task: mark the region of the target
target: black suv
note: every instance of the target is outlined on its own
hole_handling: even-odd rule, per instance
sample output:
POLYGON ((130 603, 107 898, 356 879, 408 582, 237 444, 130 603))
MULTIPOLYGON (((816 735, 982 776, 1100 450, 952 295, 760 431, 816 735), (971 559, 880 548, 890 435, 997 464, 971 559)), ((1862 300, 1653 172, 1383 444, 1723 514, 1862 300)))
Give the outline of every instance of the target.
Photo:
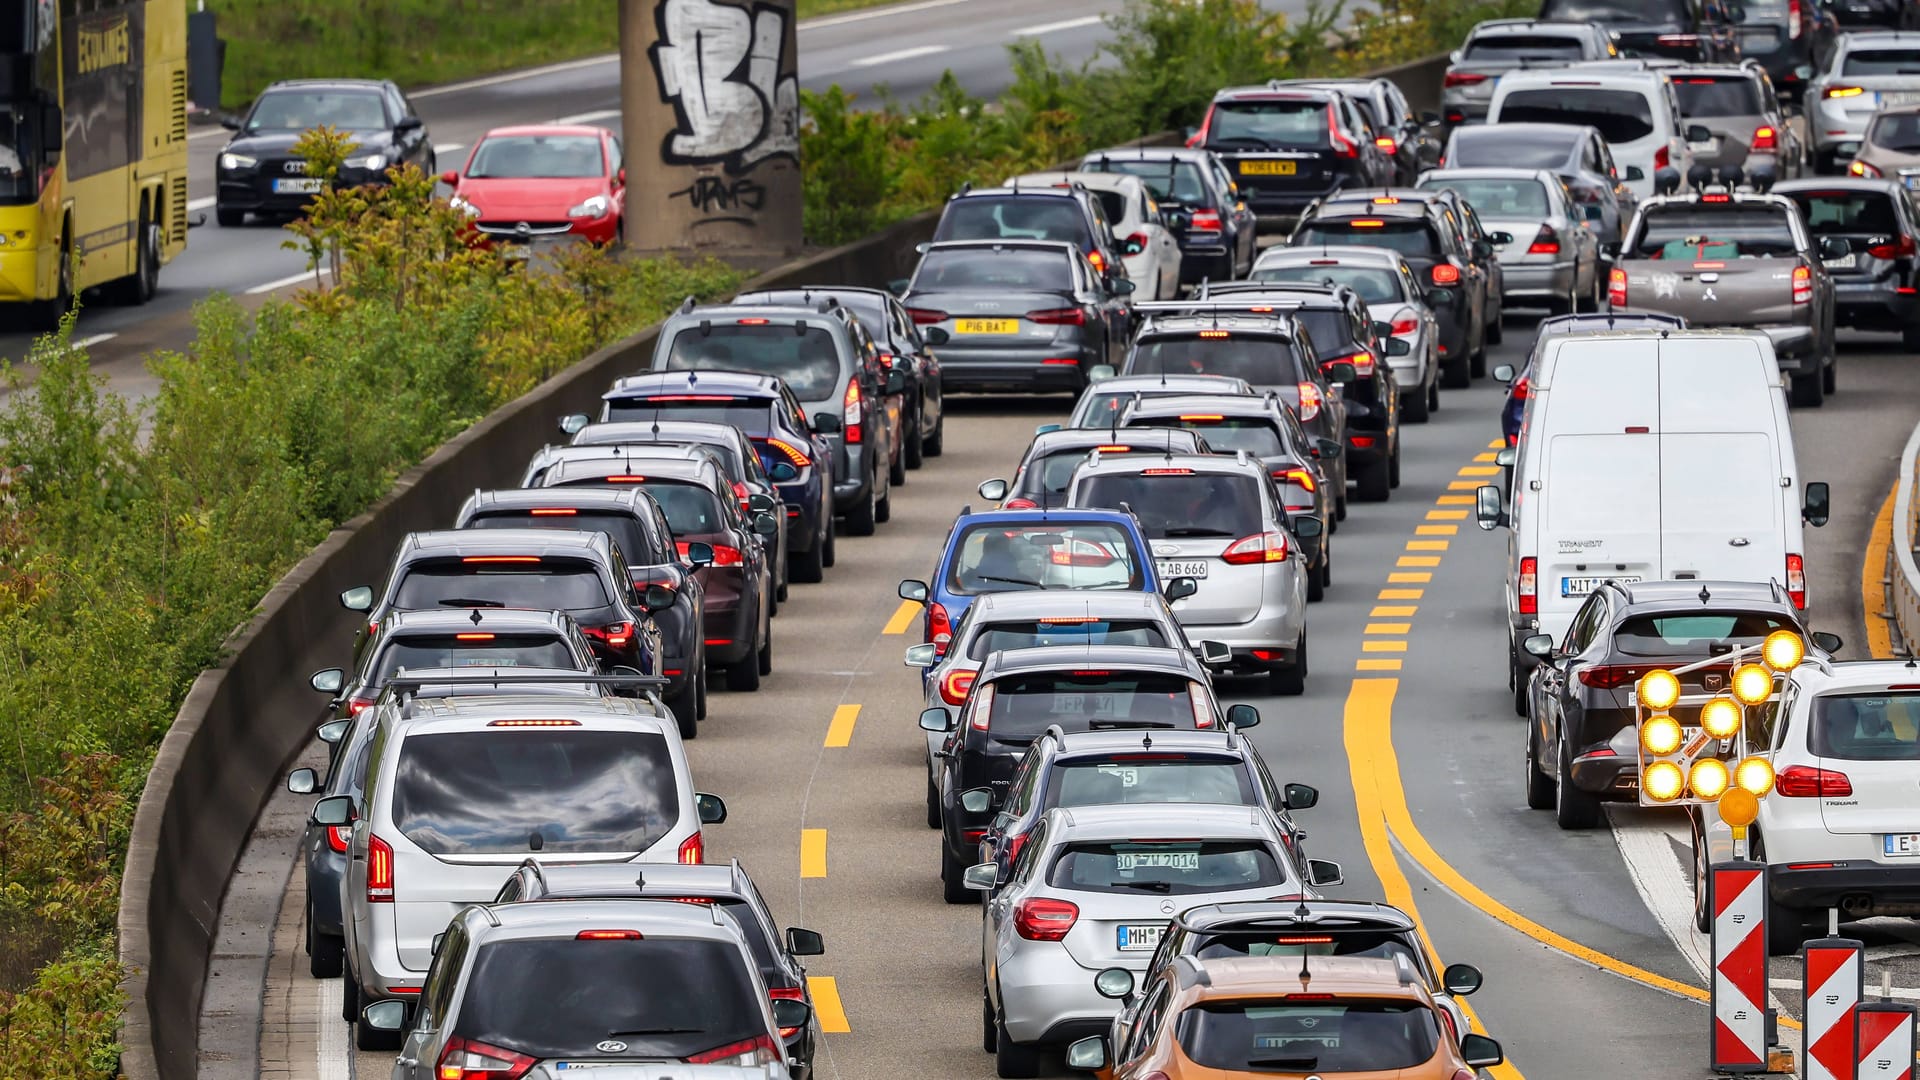
POLYGON ((1775 185, 1773 192, 1790 198, 1799 206, 1811 233, 1819 240, 1834 236, 1845 240, 1850 250, 1843 258, 1825 261, 1835 285, 1835 323, 1863 330, 1900 332, 1904 352, 1920 351, 1920 219, 1901 179, 1874 179, 1855 177, 1825 177, 1775 185))
POLYGON ((222 226, 242 226, 248 213, 291 217, 303 212, 325 181, 308 175, 308 162, 292 153, 293 146, 308 130, 328 125, 352 137, 355 144, 336 175, 335 185, 345 187, 384 182, 387 169, 412 163, 430 177, 438 170, 432 141, 418 113, 394 83, 383 80, 349 79, 279 81, 269 86, 242 117, 222 117, 222 125, 236 132, 217 157, 216 221, 222 226))
MULTIPOLYGON (((1815 642, 1808 654, 1824 658, 1829 635, 1811 636, 1787 592, 1778 584, 1683 580, 1623 584, 1609 580, 1598 586, 1577 613, 1558 647, 1544 634, 1526 638, 1522 647, 1538 660, 1529 689, 1525 784, 1527 804, 1534 809, 1554 809, 1562 829, 1591 829, 1602 821, 1601 801, 1636 799, 1639 779, 1634 702, 1638 681, 1648 670, 1686 665, 1761 642, 1772 631, 1787 629, 1815 642)), ((1683 701, 1719 691, 1729 683, 1732 664, 1707 666, 1679 676, 1683 701)))
POLYGON ((1622 54, 1628 57, 1666 58, 1699 63, 1738 62, 1742 46, 1732 16, 1739 5, 1733 0, 1543 0, 1538 18, 1544 21, 1590 21, 1600 23, 1611 32, 1622 54))
POLYGON ((1353 98, 1340 91, 1288 85, 1277 80, 1264 86, 1227 88, 1217 93, 1190 144, 1218 153, 1264 226, 1280 228, 1298 219, 1313 201, 1344 188, 1382 188, 1393 184, 1397 168, 1394 156, 1376 142, 1380 135, 1353 98))
POLYGON ((947 200, 932 242, 995 240, 1047 240, 1074 243, 1100 276, 1110 281, 1128 279, 1121 251, 1099 197, 1080 184, 1064 186, 1016 187, 974 189, 969 186, 947 200))
POLYGON ((991 791, 1005 790, 1028 747, 1051 728, 1069 731, 1121 728, 1194 731, 1228 721, 1244 725, 1252 707, 1239 705, 1229 714, 1215 700, 1206 671, 1188 649, 1123 646, 1057 646, 989 654, 975 680, 957 721, 949 708, 933 707, 920 714, 921 729, 948 734, 936 755, 940 761, 941 877, 948 903, 979 902, 961 876, 972 865, 991 818, 991 791))
POLYGON ((1308 79, 1286 80, 1282 84, 1340 91, 1348 95, 1373 126, 1376 144, 1395 162, 1395 184, 1412 185, 1422 171, 1437 167, 1443 145, 1434 132, 1441 118, 1437 112, 1415 113, 1405 95, 1393 80, 1385 77, 1353 77, 1338 79, 1308 79))

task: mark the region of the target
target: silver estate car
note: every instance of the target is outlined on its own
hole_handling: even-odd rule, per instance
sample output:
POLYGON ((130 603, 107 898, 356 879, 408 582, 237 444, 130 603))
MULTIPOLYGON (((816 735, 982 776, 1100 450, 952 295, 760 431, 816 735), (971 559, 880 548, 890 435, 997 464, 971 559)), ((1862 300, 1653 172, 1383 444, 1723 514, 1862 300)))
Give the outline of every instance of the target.
MULTIPOLYGON (((1257 392, 1251 383, 1240 377, 1199 374, 1169 373, 1146 375, 1117 376, 1109 369, 1095 372, 1095 381, 1082 394, 1064 428, 1096 428, 1111 427, 1136 395, 1145 397, 1196 394, 1227 394, 1253 396, 1257 392)), ((1058 430, 1064 425, 1046 424, 1036 428, 1037 435, 1058 430)))
POLYGON ((1558 174, 1545 169, 1461 168, 1429 171, 1420 178, 1417 186, 1423 189, 1451 188, 1469 202, 1489 230, 1509 233, 1514 241, 1496 247, 1503 274, 1503 294, 1508 306, 1540 306, 1555 314, 1596 311, 1605 290, 1605 275, 1600 272, 1600 238, 1586 227, 1586 215, 1558 174))
POLYGON ((1810 83, 1806 95, 1807 126, 1811 134, 1815 171, 1833 173, 1857 150, 1873 117, 1882 109, 1920 103, 1920 32, 1870 32, 1842 34, 1825 70, 1810 83))
POLYGON ((1232 455, 1094 455, 1077 469, 1069 488, 1069 507, 1132 508, 1149 539, 1160 575, 1195 578, 1199 591, 1182 601, 1176 614, 1190 639, 1220 640, 1230 648, 1232 670, 1267 673, 1273 693, 1302 694, 1307 670, 1307 608, 1310 572, 1302 540, 1311 540, 1321 525, 1317 518, 1291 517, 1273 479, 1258 459, 1238 450, 1232 455))
POLYGON ((1211 804, 1138 804, 1054 808, 1036 826, 1001 884, 997 863, 981 863, 965 871, 967 886, 984 891, 1003 885, 984 905, 982 934, 984 971, 983 1045, 993 1048, 1000 1077, 1031 1077, 1037 1074, 1039 1050, 1105 1032, 1119 1004, 1095 989, 1094 974, 1114 966, 1142 974, 1175 912, 1198 904, 1277 898, 1317 899, 1316 886, 1341 884, 1338 864, 1313 863, 1314 878, 1264 808, 1211 804))

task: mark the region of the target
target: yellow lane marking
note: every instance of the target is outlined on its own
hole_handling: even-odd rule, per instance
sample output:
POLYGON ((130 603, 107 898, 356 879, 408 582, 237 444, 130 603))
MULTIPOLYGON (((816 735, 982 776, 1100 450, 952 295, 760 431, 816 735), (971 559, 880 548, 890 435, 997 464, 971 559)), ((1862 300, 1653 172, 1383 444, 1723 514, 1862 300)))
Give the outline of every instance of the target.
POLYGON ((815 1014, 820 1023, 821 1030, 826 1033, 846 1033, 851 1031, 837 988, 835 978, 828 976, 807 976, 808 987, 815 1014))
POLYGON ((1406 550, 1413 551, 1446 551, 1449 547, 1449 541, 1443 540, 1411 540, 1406 543, 1406 550))
POLYGON ((1504 439, 1497 439, 1492 441, 1488 445, 1488 449, 1496 451, 1506 448, 1506 443, 1504 439))
POLYGON ((1399 671, 1402 667, 1402 660, 1398 658, 1361 658, 1356 660, 1356 671, 1399 671))
MULTIPOLYGON (((1476 498, 1472 496, 1452 495, 1442 495, 1437 498, 1437 505, 1465 505, 1470 506, 1476 504, 1476 498)), ((1477 485, 1468 485, 1468 487, 1477 489, 1477 485)))
POLYGON ((1369 618, 1409 618, 1417 614, 1418 606, 1408 605, 1377 605, 1371 610, 1369 618))
POLYGON ((825 739, 824 745, 830 748, 849 746, 861 707, 859 704, 843 704, 837 707, 825 739))
POLYGON ((904 633, 921 611, 922 605, 917 602, 903 599, 894 613, 882 629, 882 635, 898 635, 904 633))
POLYGON ((827 850, 827 830, 823 828, 807 828, 802 830, 800 858, 801 874, 802 878, 824 878, 827 874, 826 860, 827 850))
MULTIPOLYGON (((1394 854, 1388 837, 1380 790, 1382 781, 1398 786, 1398 773, 1383 773, 1376 761, 1375 747, 1360 738, 1358 718, 1366 713, 1389 710, 1398 680, 1387 678, 1353 679, 1345 708, 1344 735, 1363 846, 1380 882, 1385 899, 1413 919, 1421 939, 1436 970, 1444 967, 1420 916, 1410 884, 1394 854)), ((1510 1061, 1489 1071, 1499 1080, 1522 1080, 1522 1075, 1510 1061)), ((1472 1027, 1483 1034, 1487 1031, 1476 1012, 1461 1002, 1472 1027)), ((1374 661, 1361 660, 1359 670, 1398 670, 1397 660, 1392 668, 1369 668, 1374 661)))
POLYGON ((1896 482, 1880 509, 1870 532, 1863 566, 1861 584, 1867 646, 1870 655, 1877 659, 1892 658, 1891 635, 1888 621, 1880 615, 1887 606, 1882 581, 1892 537, 1892 523, 1898 486, 1896 482))
POLYGON ((1432 579, 1432 573, 1428 571, 1404 571, 1388 573, 1388 582, 1395 584, 1422 584, 1429 583, 1432 579))
POLYGON ((1478 463, 1494 463, 1497 459, 1497 454, 1493 452, 1483 452, 1475 455, 1473 460, 1478 463))
POLYGON ((1459 526, 1455 524, 1424 524, 1416 526, 1415 535, 1428 536, 1452 536, 1458 533, 1459 526))
MULTIPOLYGON (((1474 480, 1455 480, 1448 483, 1448 491, 1477 491, 1482 484, 1474 480)), ((1475 501, 1473 497, 1464 497, 1463 502, 1471 503, 1475 501)), ((1442 499, 1448 498, 1442 495, 1442 499)))
POLYGON ((1442 559, 1438 556, 1416 556, 1404 555, 1397 558, 1396 565, 1400 567, 1417 568, 1430 568, 1440 566, 1442 559))
POLYGON ((1368 635, 1405 635, 1410 633, 1411 624, 1406 622, 1370 622, 1364 627, 1363 634, 1368 635))
POLYGON ((1488 477, 1500 475, 1502 469, 1498 466, 1464 466, 1458 470, 1457 475, 1464 477, 1488 477))
POLYGON ((1379 592, 1377 599, 1382 600, 1418 600, 1423 597, 1424 589, 1384 589, 1379 592))
POLYGON ((1427 512, 1426 519, 1430 521, 1457 521, 1466 520, 1467 512, 1463 510, 1443 510, 1435 509, 1427 512))
POLYGON ((1375 652, 1384 653, 1403 653, 1407 651, 1408 642, 1399 640, 1364 640, 1362 644, 1362 651, 1371 653, 1375 652))

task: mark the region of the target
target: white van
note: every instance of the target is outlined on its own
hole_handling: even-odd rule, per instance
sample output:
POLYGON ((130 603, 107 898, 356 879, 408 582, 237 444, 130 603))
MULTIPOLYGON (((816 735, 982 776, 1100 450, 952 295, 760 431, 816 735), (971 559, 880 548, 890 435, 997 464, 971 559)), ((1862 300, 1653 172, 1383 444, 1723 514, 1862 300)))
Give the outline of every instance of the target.
POLYGON ((1712 134, 1700 125, 1689 125, 1682 117, 1667 75, 1660 70, 1614 62, 1553 69, 1523 70, 1501 76, 1490 104, 1488 123, 1523 122, 1594 126, 1605 140, 1627 187, 1641 200, 1678 188, 1694 163, 1688 141, 1707 142, 1712 134))
POLYGON ((1511 495, 1491 486, 1479 489, 1477 515, 1482 529, 1510 526, 1506 595, 1516 707, 1521 710, 1532 662, 1517 644, 1535 633, 1561 639, 1586 596, 1603 580, 1719 580, 1781 583, 1802 611, 1808 607, 1802 524, 1825 525, 1828 513, 1827 484, 1809 483, 1803 503, 1783 381, 1770 342, 1762 332, 1722 330, 1645 330, 1573 335, 1547 341, 1530 376, 1530 393, 1512 463, 1511 495))

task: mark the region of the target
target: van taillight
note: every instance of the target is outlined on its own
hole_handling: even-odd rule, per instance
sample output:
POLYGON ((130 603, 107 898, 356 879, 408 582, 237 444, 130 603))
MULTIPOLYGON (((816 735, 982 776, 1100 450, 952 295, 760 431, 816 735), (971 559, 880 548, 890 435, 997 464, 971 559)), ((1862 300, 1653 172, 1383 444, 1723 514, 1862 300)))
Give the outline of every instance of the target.
POLYGON ((704 844, 702 832, 697 831, 679 845, 677 856, 677 862, 684 864, 698 864, 704 862, 704 844))
POLYGON ((1785 556, 1786 580, 1786 587, 1793 604, 1797 610, 1805 610, 1807 602, 1807 591, 1803 555, 1790 553, 1785 556))
POLYGON ((1628 280, 1626 271, 1619 268, 1612 268, 1609 273, 1608 290, 1608 302, 1611 307, 1625 307, 1628 302, 1628 280))
POLYGON ((368 843, 366 887, 366 903, 392 903, 394 899, 394 854, 390 845, 376 835, 370 835, 368 843))
POLYGON ((1810 275, 1810 269, 1805 266, 1797 266, 1792 273, 1792 304, 1799 305, 1811 303, 1813 292, 1810 275))
POLYGON ((1525 615, 1537 614, 1537 557, 1523 557, 1520 562, 1517 586, 1519 613, 1525 615))

